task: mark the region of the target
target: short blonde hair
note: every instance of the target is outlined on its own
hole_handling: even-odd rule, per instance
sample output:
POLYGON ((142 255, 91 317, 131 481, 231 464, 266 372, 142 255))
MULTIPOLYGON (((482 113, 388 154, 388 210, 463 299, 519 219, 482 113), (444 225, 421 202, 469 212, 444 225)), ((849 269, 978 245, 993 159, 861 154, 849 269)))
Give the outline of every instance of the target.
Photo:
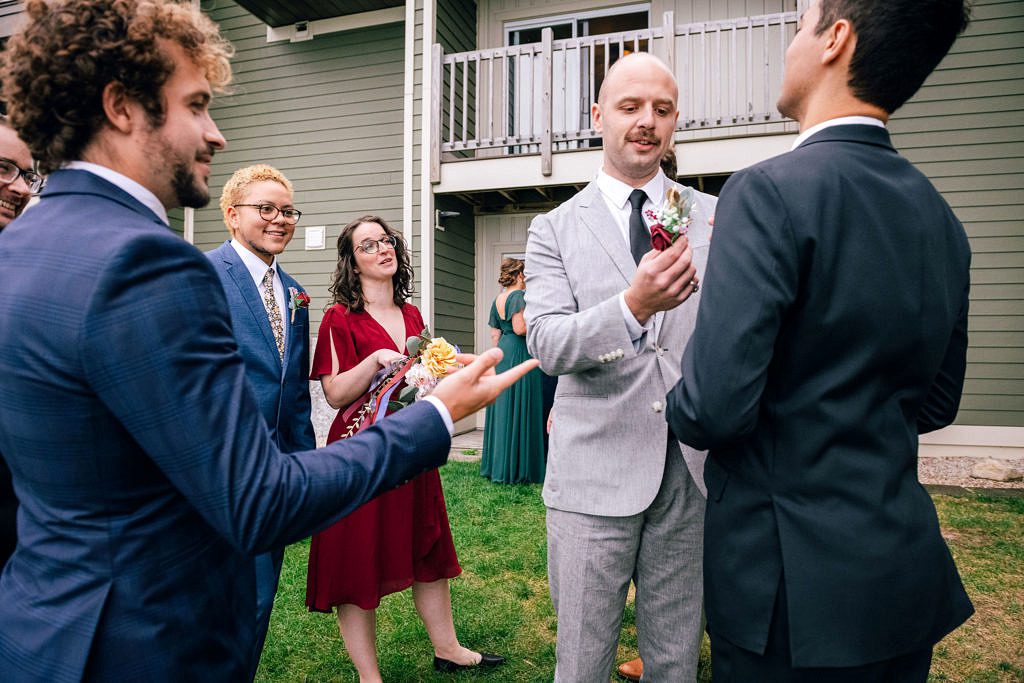
POLYGON ((274 181, 282 185, 290 194, 294 195, 293 186, 284 174, 272 166, 265 164, 257 164, 236 170, 223 188, 220 200, 220 207, 222 211, 223 219, 229 233, 234 234, 228 219, 228 209, 233 206, 242 202, 245 196, 247 188, 256 183, 264 181, 274 181))

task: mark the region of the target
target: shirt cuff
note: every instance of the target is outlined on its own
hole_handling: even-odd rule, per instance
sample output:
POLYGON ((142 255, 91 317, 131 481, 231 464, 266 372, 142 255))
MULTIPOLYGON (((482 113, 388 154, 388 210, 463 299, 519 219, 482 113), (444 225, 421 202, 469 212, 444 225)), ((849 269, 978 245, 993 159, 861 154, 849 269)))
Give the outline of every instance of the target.
POLYGON ((450 413, 445 404, 440 399, 430 395, 428 395, 422 399, 435 406, 447 429, 450 437, 454 434, 454 424, 450 413))
POLYGON ((648 321, 646 325, 642 325, 638 322, 626 303, 623 292, 618 297, 621 310, 628 334, 634 346, 634 350, 638 350, 641 341, 643 337, 653 326, 653 316, 648 321))

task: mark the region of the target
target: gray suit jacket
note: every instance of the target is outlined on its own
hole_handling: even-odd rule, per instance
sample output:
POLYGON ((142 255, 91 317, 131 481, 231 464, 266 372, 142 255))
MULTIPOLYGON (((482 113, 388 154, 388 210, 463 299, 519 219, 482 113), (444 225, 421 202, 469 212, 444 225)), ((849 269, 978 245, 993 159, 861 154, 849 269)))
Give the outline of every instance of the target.
MULTIPOLYGON (((559 510, 606 516, 627 516, 641 512, 651 504, 659 490, 664 469, 668 428, 664 416, 665 395, 680 377, 678 359, 695 326, 699 292, 665 315, 656 337, 653 330, 642 337, 639 352, 634 351, 617 298, 628 287, 636 271, 629 247, 594 182, 572 198, 548 214, 537 216, 530 226, 526 257, 526 315, 528 348, 546 373, 560 375, 552 415, 553 422, 543 496, 546 505, 559 510)), ((703 275, 710 238, 709 217, 713 215, 716 198, 699 192, 689 235, 698 274, 703 275)), ((679 444, 692 477, 704 494, 703 469, 705 453, 679 444)))

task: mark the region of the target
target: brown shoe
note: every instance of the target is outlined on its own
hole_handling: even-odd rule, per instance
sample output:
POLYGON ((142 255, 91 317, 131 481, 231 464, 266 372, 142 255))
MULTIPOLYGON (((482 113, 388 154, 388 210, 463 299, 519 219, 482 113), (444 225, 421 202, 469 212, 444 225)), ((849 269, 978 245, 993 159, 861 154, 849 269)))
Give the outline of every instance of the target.
POLYGON ((640 657, 623 663, 619 665, 617 670, 619 675, 623 678, 629 681, 639 682, 643 673, 643 663, 640 657))

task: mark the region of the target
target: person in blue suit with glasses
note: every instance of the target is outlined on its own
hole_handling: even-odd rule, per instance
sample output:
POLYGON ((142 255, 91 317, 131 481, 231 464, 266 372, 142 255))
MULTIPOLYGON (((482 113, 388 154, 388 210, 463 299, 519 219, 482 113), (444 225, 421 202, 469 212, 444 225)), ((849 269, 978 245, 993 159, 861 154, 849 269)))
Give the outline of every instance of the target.
MULTIPOLYGON (((284 453, 315 449, 316 438, 310 418, 311 406, 308 375, 309 359, 309 335, 308 296, 300 284, 284 271, 277 258, 292 240, 301 212, 293 206, 293 186, 283 173, 265 163, 238 169, 226 183, 221 194, 220 205, 231 239, 207 254, 222 283, 230 310, 232 326, 246 369, 246 374, 276 446, 284 453)), ((252 658, 252 669, 255 676, 265 640, 284 556, 284 547, 256 556, 257 631, 252 658)))

